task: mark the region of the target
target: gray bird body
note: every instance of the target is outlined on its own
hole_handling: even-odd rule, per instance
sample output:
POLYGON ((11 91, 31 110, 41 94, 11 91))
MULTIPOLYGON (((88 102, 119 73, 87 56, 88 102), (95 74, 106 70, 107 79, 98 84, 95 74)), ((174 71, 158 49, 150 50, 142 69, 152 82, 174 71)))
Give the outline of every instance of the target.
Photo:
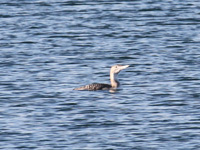
POLYGON ((112 88, 112 86, 108 84, 98 83, 94 83, 87 85, 77 88, 73 89, 76 90, 88 90, 92 91, 101 90, 110 90, 108 89, 112 88))
POLYGON ((125 66, 119 65, 115 65, 111 67, 110 72, 110 77, 111 85, 102 83, 94 83, 87 85, 77 88, 73 89, 76 90, 86 90, 90 91, 103 90, 108 90, 117 89, 115 88, 119 87, 120 84, 117 78, 118 73, 122 70, 130 66, 128 65, 123 65, 125 66))

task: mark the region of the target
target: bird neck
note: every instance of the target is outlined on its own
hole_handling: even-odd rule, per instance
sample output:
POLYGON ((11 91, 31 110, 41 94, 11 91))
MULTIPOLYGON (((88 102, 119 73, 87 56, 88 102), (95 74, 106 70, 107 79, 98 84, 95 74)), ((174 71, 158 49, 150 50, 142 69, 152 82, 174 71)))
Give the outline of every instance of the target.
POLYGON ((110 72, 110 80, 112 88, 116 88, 119 87, 120 84, 118 80, 117 79, 117 74, 110 72))

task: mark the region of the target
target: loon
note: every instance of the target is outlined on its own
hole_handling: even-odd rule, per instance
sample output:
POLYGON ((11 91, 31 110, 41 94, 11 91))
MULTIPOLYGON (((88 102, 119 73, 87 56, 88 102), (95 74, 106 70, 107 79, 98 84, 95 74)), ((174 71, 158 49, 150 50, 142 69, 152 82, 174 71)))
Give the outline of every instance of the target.
POLYGON ((117 86, 118 88, 120 84, 118 80, 117 81, 117 76, 120 71, 127 68, 128 67, 130 66, 128 65, 121 65, 117 64, 119 65, 115 65, 111 67, 110 72, 110 78, 111 86, 110 84, 98 83, 94 83, 80 87, 73 89, 74 90, 86 90, 90 91, 103 90, 113 90, 117 88, 117 86))

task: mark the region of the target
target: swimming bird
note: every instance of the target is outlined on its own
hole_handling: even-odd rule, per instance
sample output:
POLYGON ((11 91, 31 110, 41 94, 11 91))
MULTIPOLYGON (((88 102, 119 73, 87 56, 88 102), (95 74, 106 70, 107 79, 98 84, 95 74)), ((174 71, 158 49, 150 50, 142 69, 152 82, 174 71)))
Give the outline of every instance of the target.
POLYGON ((121 70, 125 69, 130 66, 128 65, 121 65, 117 64, 119 65, 115 65, 111 67, 110 72, 110 78, 111 86, 110 84, 98 83, 94 83, 80 87, 73 89, 74 90, 86 90, 90 91, 103 90, 112 90, 117 89, 120 85, 120 84, 117 78, 118 74, 121 70))

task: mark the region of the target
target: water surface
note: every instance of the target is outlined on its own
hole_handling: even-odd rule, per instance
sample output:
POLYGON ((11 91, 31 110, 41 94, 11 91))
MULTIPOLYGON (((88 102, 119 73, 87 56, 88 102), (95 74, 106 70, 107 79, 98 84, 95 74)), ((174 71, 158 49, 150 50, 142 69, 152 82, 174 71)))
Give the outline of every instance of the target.
POLYGON ((199 91, 200 71, 199 67, 200 57, 200 36, 199 32, 200 22, 199 16, 200 12, 200 2, 196 0, 158 1, 147 0, 135 1, 126 0, 120 1, 113 0, 92 1, 80 0, 76 1, 46 0, 41 1, 37 0, 1 0, 0 5, 0 125, 0 148, 12 150, 21 149, 58 149, 104 149, 165 150, 171 149, 176 150, 199 150, 200 134, 200 95, 199 91), (120 73, 119 78, 122 85, 118 91, 114 93, 106 91, 73 91, 72 88, 95 82, 109 83, 109 72, 110 66, 116 64, 127 64, 132 65, 120 73))

